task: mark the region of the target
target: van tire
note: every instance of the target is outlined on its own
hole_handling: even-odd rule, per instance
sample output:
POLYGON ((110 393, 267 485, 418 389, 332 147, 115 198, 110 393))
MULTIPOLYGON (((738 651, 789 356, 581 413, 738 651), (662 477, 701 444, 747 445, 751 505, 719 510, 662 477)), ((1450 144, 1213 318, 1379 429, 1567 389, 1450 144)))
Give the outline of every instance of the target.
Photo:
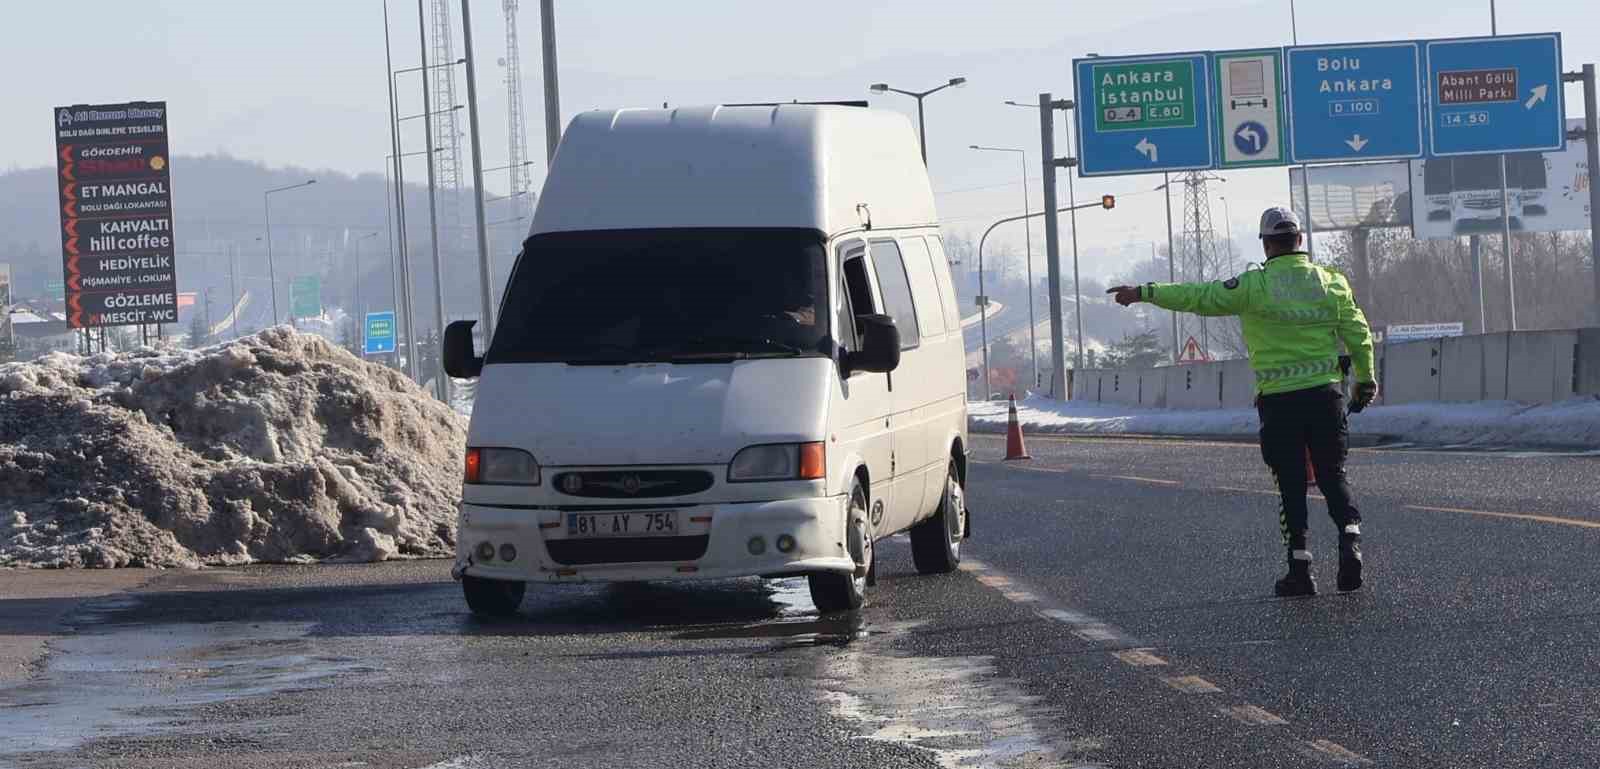
POLYGON ((473 614, 480 617, 506 617, 516 613, 525 595, 526 583, 521 581, 511 581, 487 579, 464 575, 462 579, 462 586, 465 599, 473 614))
POLYGON ((910 533, 914 566, 921 575, 953 572, 959 567, 961 542, 967 531, 967 517, 964 494, 956 461, 952 458, 948 465, 944 488, 939 507, 932 517, 912 527, 910 533))
POLYGON ((823 615, 859 610, 864 604, 866 588, 870 582, 875 582, 875 565, 873 539, 868 518, 869 500, 866 488, 858 476, 852 482, 846 519, 846 523, 852 558, 858 558, 856 551, 861 551, 857 563, 865 563, 866 574, 859 577, 852 573, 816 572, 807 575, 809 589, 814 604, 823 615))

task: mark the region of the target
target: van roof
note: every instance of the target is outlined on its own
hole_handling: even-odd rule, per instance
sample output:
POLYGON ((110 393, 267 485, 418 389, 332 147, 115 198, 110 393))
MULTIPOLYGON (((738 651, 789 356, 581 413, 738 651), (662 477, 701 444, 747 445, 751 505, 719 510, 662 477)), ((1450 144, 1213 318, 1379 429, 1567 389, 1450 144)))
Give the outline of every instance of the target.
POLYGON ((874 228, 933 225, 937 220, 931 188, 910 122, 900 113, 842 105, 782 104, 590 111, 574 117, 564 134, 541 193, 530 234, 560 231, 686 227, 804 227, 831 234, 862 226, 858 205, 865 204, 874 228))

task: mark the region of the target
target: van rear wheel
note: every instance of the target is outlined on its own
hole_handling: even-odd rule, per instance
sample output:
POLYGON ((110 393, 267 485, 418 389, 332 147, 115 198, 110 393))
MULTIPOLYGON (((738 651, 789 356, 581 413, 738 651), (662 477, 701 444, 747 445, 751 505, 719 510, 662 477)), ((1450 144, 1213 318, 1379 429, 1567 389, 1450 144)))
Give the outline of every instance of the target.
POLYGON ((525 595, 526 583, 521 581, 508 581, 487 579, 464 575, 462 579, 462 586, 465 599, 472 613, 480 617, 503 617, 515 614, 525 595))
POLYGON ((808 585, 814 603, 820 613, 825 614, 853 611, 864 605, 866 587, 874 575, 873 540, 868 517, 868 492, 857 477, 852 484, 847 512, 848 548, 857 566, 854 573, 819 572, 808 575, 808 585))
POLYGON ((967 514, 964 495, 956 462, 953 458, 949 463, 940 505, 934 516, 912 527, 910 535, 914 565, 920 574, 949 573, 959 567, 961 544, 967 529, 967 514))

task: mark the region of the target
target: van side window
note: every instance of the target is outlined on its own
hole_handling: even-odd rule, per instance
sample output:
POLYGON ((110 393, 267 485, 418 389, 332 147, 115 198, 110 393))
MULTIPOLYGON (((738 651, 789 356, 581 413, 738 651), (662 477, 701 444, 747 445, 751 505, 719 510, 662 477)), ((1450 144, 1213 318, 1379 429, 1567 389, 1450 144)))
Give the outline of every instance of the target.
POLYGON ((920 330, 929 337, 943 336, 947 329, 946 318, 931 262, 929 249, 922 236, 903 237, 899 242, 904 254, 907 272, 915 296, 919 298, 916 307, 920 330))
POLYGON ((960 304, 953 286, 947 257, 940 237, 935 235, 925 238, 930 250, 931 263, 943 302, 948 329, 960 329, 960 304))
POLYGON ((893 318, 900 331, 902 351, 920 346, 920 332, 911 287, 900 250, 893 240, 873 241, 870 245, 870 252, 885 307, 885 312, 893 318))
POLYGON ((863 250, 857 249, 846 258, 842 265, 841 274, 841 291, 842 303, 839 324, 841 338, 840 343, 852 350, 860 350, 860 341, 855 322, 855 315, 876 313, 863 250))

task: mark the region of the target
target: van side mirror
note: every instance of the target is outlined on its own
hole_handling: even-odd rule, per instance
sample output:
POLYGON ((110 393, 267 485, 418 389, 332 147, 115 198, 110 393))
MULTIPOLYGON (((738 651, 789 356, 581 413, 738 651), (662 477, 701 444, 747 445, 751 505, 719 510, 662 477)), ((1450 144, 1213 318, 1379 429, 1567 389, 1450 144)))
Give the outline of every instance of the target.
POLYGON ((450 323, 445 330, 442 353, 444 367, 447 374, 454 378, 471 378, 479 376, 483 368, 484 358, 475 355, 472 330, 478 321, 464 320, 450 323))
POLYGON ((893 318, 885 314, 856 315, 856 324, 862 339, 861 351, 845 351, 842 362, 847 376, 856 371, 879 373, 890 373, 899 366, 901 354, 901 341, 900 334, 893 318))

